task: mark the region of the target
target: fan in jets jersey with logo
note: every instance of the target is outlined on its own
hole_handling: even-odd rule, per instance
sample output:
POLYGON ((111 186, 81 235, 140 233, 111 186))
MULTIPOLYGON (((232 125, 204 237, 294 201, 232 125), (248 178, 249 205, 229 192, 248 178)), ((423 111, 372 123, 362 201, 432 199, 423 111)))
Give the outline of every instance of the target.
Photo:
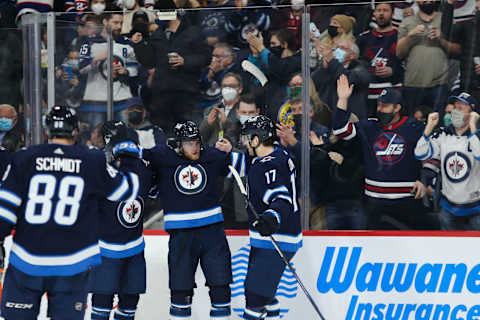
POLYGON ((405 199, 413 199, 414 195, 410 192, 414 185, 415 181, 419 179, 421 167, 421 162, 414 157, 414 148, 424 129, 424 125, 417 120, 403 116, 397 123, 386 126, 381 126, 376 119, 364 120, 354 124, 348 121, 350 113, 337 108, 333 121, 334 134, 339 137, 348 140, 358 137, 362 145, 365 169, 365 194, 369 200, 386 202, 399 201, 405 199))
MULTIPOLYGON (((80 48, 79 63, 80 74, 87 74, 86 86, 83 98, 84 101, 81 107, 81 111, 88 112, 105 112, 104 106, 100 107, 93 104, 96 102, 104 102, 108 100, 107 93, 107 89, 108 83, 107 78, 107 60, 103 60, 94 66, 92 63, 95 57, 105 54, 107 50, 107 41, 103 36, 99 35, 83 43, 80 48)), ((128 39, 121 36, 113 41, 113 63, 122 65, 127 71, 127 75, 113 75, 113 95, 114 101, 123 101, 132 97, 130 86, 131 79, 138 76, 138 65, 133 48, 132 48, 128 39)), ((114 110, 119 111, 120 109, 114 110)))
POLYGON ((144 151, 143 158, 150 162, 155 175, 160 178, 156 183, 161 196, 164 200, 165 224, 165 229, 187 229, 205 226, 224 221, 217 192, 217 177, 222 176, 230 177, 228 165, 232 165, 244 177, 246 168, 244 155, 234 152, 226 153, 211 147, 202 147, 199 160, 191 161, 180 155, 168 145, 160 145, 144 151))
POLYGON ((415 155, 419 160, 440 159, 442 179, 442 198, 440 203, 444 209, 456 216, 463 216, 480 213, 480 141, 477 132, 472 135, 468 129, 462 136, 457 135, 453 126, 449 126, 434 133, 429 137, 422 135, 417 144, 415 151, 415 155))
MULTIPOLYGON (((123 174, 107 164, 104 152, 84 146, 71 146, 55 144, 45 144, 28 148, 15 153, 4 174, 0 192, 0 238, 6 237, 15 227, 15 233, 8 263, 29 276, 72 276, 88 270, 90 266, 100 264, 100 250, 98 242, 98 200, 104 198, 114 202, 136 196, 140 181, 135 173, 123 174)), ((133 162, 141 161, 137 159, 126 159, 133 162)))

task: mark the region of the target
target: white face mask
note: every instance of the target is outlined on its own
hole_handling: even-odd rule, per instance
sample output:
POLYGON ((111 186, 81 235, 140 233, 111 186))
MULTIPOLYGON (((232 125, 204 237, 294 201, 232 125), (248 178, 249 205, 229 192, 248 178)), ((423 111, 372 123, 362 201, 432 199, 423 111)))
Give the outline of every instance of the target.
POLYGON ((92 10, 95 15, 101 15, 104 11, 106 7, 105 4, 101 3, 95 3, 97 4, 93 4, 91 7, 92 10))
POLYGON ((465 125, 464 117, 465 115, 463 112, 456 109, 453 109, 451 113, 451 117, 452 125, 456 128, 463 128, 465 125))
POLYGON ((222 94, 223 99, 228 102, 230 102, 234 100, 237 96, 237 94, 238 94, 236 89, 229 87, 224 87, 221 92, 222 94))
POLYGON ((136 3, 136 0, 123 0, 124 6, 125 8, 129 9, 129 10, 134 8, 136 3))

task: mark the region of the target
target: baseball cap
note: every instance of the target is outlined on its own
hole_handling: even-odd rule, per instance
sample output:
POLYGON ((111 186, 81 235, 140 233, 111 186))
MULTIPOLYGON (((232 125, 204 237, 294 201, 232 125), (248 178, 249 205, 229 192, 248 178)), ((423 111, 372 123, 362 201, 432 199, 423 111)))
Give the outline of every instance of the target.
POLYGON ((143 103, 142 99, 138 97, 133 97, 126 101, 126 107, 129 108, 134 106, 138 106, 142 108, 146 108, 143 103))
POLYGON ((402 104, 402 96, 400 92, 392 88, 385 88, 381 93, 378 98, 378 101, 388 104, 392 103, 393 105, 402 104))
POLYGON ((470 105, 472 110, 476 110, 477 104, 477 102, 475 98, 471 95, 465 92, 463 92, 456 96, 451 96, 448 98, 448 102, 451 103, 455 101, 456 100, 463 102, 470 105))

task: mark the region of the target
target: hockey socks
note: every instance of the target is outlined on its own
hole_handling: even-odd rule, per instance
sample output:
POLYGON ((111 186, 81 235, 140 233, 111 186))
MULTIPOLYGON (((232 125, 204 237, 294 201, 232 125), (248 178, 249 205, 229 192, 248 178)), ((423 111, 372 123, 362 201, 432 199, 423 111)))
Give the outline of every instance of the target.
POLYGON ((99 307, 97 306, 92 306, 91 316, 91 320, 108 320, 110 315, 111 309, 99 307))
POLYGON ((189 319, 191 316, 191 305, 179 305, 171 303, 170 312, 170 320, 185 319, 189 319))
POLYGON ((137 306, 139 299, 139 294, 119 294, 119 302, 118 307, 115 311, 114 316, 114 320, 132 320, 135 318, 135 314, 137 306))
POLYGON ((266 318, 267 312, 265 308, 263 307, 256 308, 252 307, 246 307, 244 311, 243 318, 249 320, 262 320, 266 318))
POLYGON ((280 312, 279 303, 277 299, 276 298, 273 302, 266 306, 267 312, 266 319, 269 320, 280 320, 280 312))
POLYGON ((210 314, 211 319, 220 320, 226 320, 230 319, 231 311, 230 303, 229 302, 227 303, 212 303, 210 314))

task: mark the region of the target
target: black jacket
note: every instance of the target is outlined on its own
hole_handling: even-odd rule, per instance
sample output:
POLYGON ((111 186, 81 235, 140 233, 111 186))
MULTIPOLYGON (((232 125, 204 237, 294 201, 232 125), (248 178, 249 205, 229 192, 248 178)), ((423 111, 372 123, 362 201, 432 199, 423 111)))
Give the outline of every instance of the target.
POLYGON ((349 83, 354 85, 353 93, 348 102, 348 109, 357 115, 359 119, 367 119, 367 105, 368 89, 370 81, 370 73, 363 63, 357 60, 352 61, 346 69, 337 59, 332 59, 328 64, 327 68, 324 68, 322 63, 312 74, 312 78, 321 100, 330 106, 336 106, 338 101, 337 90, 337 80, 343 73, 347 76, 349 83))
POLYGON ((170 39, 167 39, 164 29, 159 29, 152 34, 148 39, 134 46, 135 53, 138 61, 147 68, 156 68, 155 74, 152 85, 152 91, 156 93, 164 91, 182 91, 196 94, 200 93, 199 82, 200 75, 203 67, 209 64, 210 52, 199 27, 190 25, 187 19, 183 19, 176 32, 171 34, 170 39), (184 58, 184 65, 176 69, 172 69, 168 62, 168 53, 176 52, 184 58))

